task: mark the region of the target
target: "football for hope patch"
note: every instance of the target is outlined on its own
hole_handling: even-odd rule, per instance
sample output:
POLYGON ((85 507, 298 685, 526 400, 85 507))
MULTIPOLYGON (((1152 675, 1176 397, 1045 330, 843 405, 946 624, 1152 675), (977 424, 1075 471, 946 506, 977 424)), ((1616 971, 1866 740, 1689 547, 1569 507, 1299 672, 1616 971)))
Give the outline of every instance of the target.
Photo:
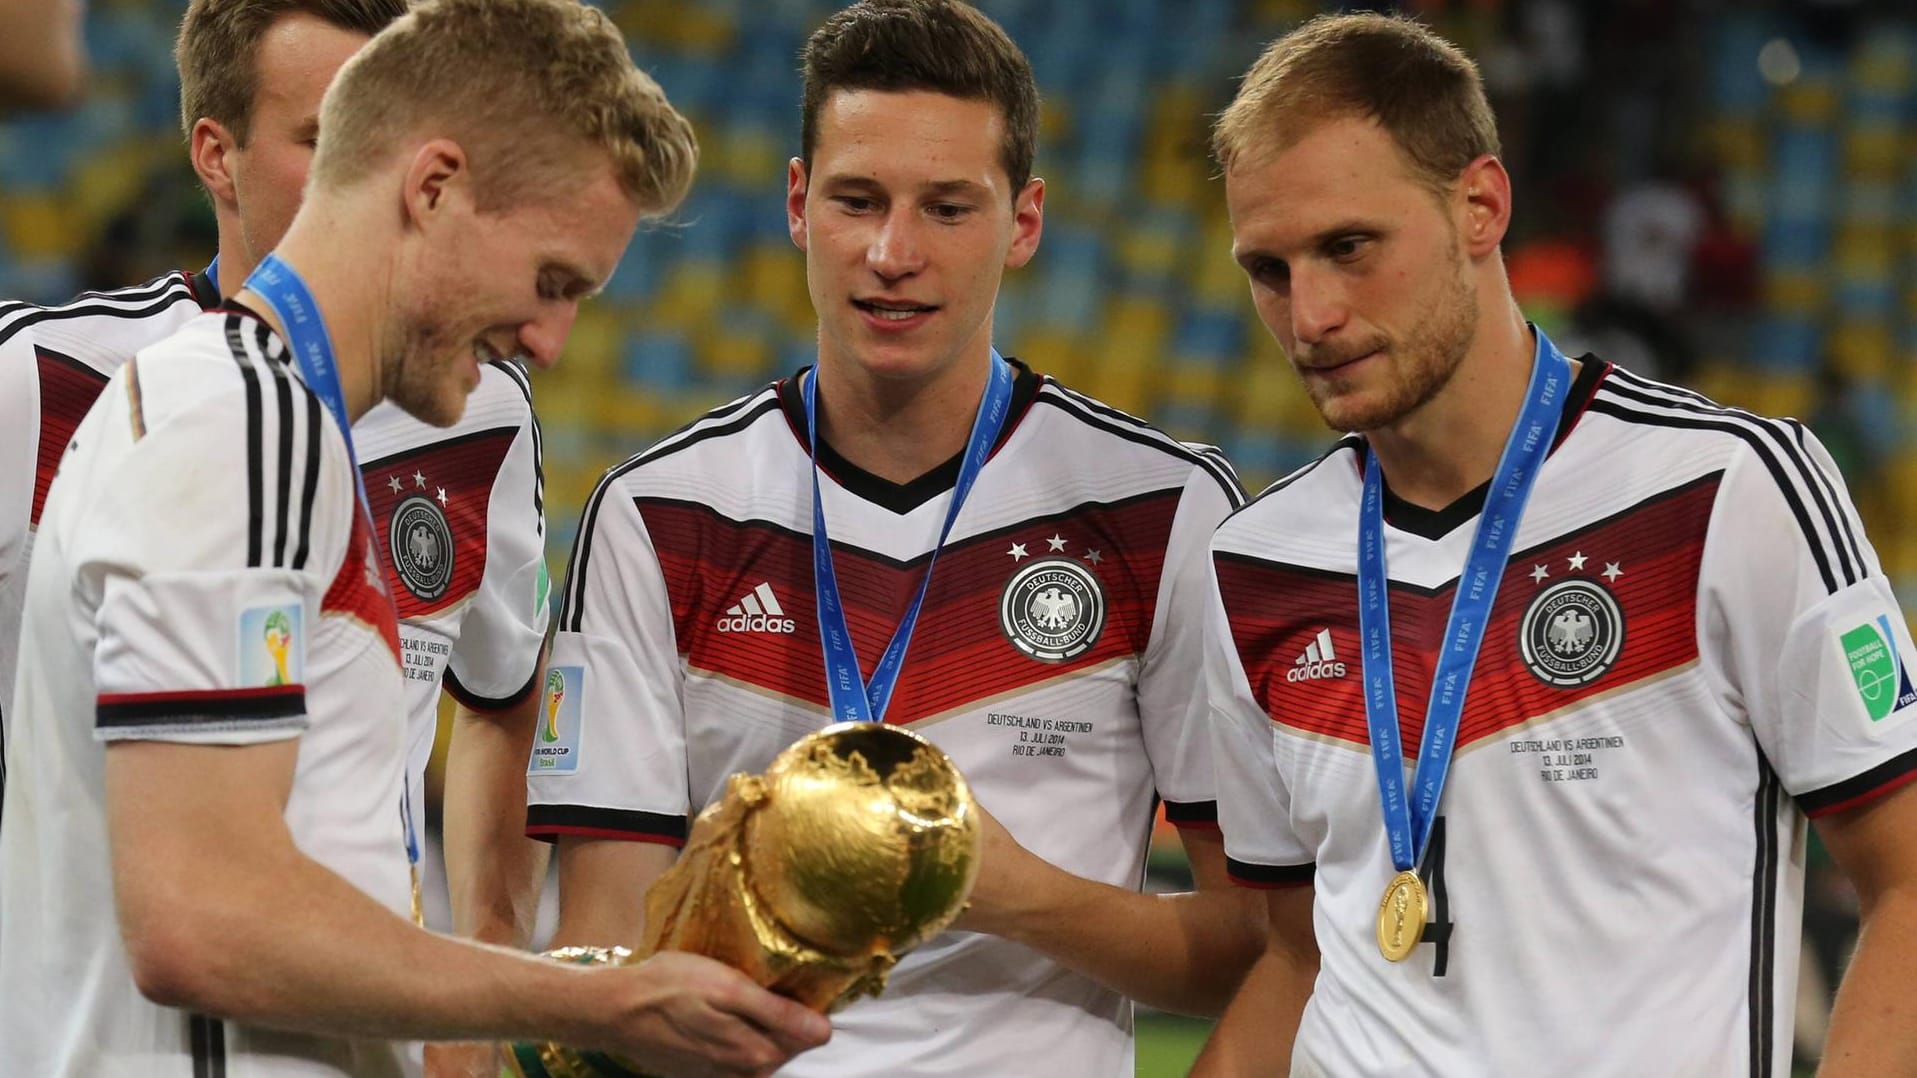
POLYGON ((1874 619, 1839 635, 1839 644, 1855 688, 1870 720, 1876 723, 1917 701, 1917 697, 1888 614, 1874 619))
POLYGON ((579 747, 583 710, 584 672, 581 666, 549 667, 545 680, 540 717, 528 770, 531 775, 571 774, 578 772, 579 747))

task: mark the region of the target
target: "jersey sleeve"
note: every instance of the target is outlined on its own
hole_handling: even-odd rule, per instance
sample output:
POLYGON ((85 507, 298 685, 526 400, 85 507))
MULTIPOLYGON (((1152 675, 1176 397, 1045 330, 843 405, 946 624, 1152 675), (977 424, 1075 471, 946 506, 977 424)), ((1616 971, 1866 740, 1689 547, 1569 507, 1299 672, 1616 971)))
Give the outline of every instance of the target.
MULTIPOLYGON (((96 738, 107 741, 133 739, 212 744, 248 744, 295 737, 308 725, 305 694, 314 638, 323 633, 322 603, 345 558, 357 509, 345 445, 318 401, 285 374, 260 366, 249 389, 216 390, 145 431, 111 467, 69 480, 82 484, 86 506, 65 534, 76 591, 95 632, 96 738)), ((129 367, 105 391, 111 397, 134 373, 129 367)), ((106 419, 128 423, 132 418, 123 407, 106 419)))
POLYGON ((1248 682, 1218 586, 1215 564, 1209 556, 1204 563, 1204 608, 1202 618, 1202 681, 1193 706, 1194 723, 1207 727, 1216 773, 1219 824, 1223 833, 1228 873, 1234 882, 1247 887, 1268 888, 1310 883, 1315 873, 1315 854, 1292 830, 1290 793, 1277 763, 1274 725, 1248 682))
POLYGON ((1217 805, 1210 744, 1202 712, 1193 710, 1202 683, 1203 618, 1209 544, 1216 527, 1245 500, 1243 491, 1228 464, 1215 455, 1191 471, 1169 533, 1154 619, 1154 630, 1141 666, 1138 693, 1142 729, 1159 797, 1163 800, 1167 820, 1180 827, 1217 827, 1217 805))
POLYGON ((1815 438, 1794 423, 1778 423, 1776 438, 1751 445, 1727 468, 1709 527, 1700 575, 1699 647, 1715 689, 1749 722, 1769 766, 1812 817, 1858 805, 1917 777, 1917 697, 1909 664, 1917 657, 1909 628, 1832 460, 1815 438))
POLYGON ((518 430, 495 479, 487 509, 486 560, 479 586, 465 615, 449 661, 444 687, 461 703, 474 710, 497 711, 514 706, 535 690, 539 656, 548 624, 548 578, 544 551, 545 529, 540 432, 528 396, 518 430))
POLYGON ((690 807, 682 699, 683 678, 668 591, 642 517, 614 473, 603 480, 588 503, 575 548, 542 691, 541 718, 529 770, 528 835, 549 839, 567 835, 684 844, 690 807))

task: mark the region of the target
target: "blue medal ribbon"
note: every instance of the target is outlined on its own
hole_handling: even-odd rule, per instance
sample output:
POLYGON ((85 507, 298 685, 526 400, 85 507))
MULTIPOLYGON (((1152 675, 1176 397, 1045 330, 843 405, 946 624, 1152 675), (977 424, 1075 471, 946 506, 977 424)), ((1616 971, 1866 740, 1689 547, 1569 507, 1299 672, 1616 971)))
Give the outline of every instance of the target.
MULTIPOLYGON (((368 496, 357 459, 350 421, 331 340, 314 297, 300 275, 275 254, 270 252, 244 283, 244 288, 258 294, 278 315, 295 362, 306 384, 320 399, 336 421, 345 444, 357 486, 358 504, 367 526, 369 539, 376 534, 368 496)), ((410 802, 410 782, 402 785, 401 813, 408 861, 417 886, 420 852, 410 802)), ((217 257, 209 270, 209 277, 217 269, 217 257)))
POLYGON ((205 269, 204 274, 212 284, 217 293, 219 289, 219 257, 216 255, 205 269))
POLYGON ((816 404, 818 368, 801 382, 812 459, 813 549, 819 625, 831 708, 835 721, 882 721, 890 702, 928 587, 934 564, 1006 420, 1015 383, 1011 367, 994 348, 991 353, 991 373, 971 430, 944 523, 916 594, 868 682, 861 673, 840 596, 820 492, 816 404))
POLYGON ((1432 685, 1413 783, 1413 801, 1406 796, 1390 636, 1381 470, 1375 455, 1367 447, 1359 532, 1358 571, 1365 704, 1370 746, 1377 772, 1381 806, 1393 863, 1400 873, 1413 870, 1422 862, 1453 753, 1469 683, 1505 566, 1538 470, 1550 448, 1571 379, 1570 364, 1541 331, 1537 331, 1533 370, 1522 409, 1503 450, 1486 499, 1447 623, 1432 685))

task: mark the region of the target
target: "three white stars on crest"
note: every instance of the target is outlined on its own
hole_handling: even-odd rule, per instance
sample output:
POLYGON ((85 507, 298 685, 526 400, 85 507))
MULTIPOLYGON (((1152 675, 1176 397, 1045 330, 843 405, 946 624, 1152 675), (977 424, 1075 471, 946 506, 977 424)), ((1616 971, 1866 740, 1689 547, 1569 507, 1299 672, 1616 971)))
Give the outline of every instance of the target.
MULTIPOLYGON (((1614 584, 1623 573, 1619 562, 1605 562, 1605 569, 1599 574, 1614 584)), ((1580 550, 1566 559, 1569 571, 1578 571, 1583 569, 1588 559, 1580 550)), ((1536 564, 1530 574, 1535 581, 1540 583, 1551 575, 1546 564, 1536 564)))
MULTIPOLYGON (((1015 543, 1004 553, 1013 558, 1015 563, 1031 556, 1028 552, 1028 544, 1015 543)), ((1063 552, 1068 544, 1062 536, 1056 533, 1044 541, 1049 545, 1050 552, 1063 552)), ((1103 559, 1102 551, 1088 548, 1083 558, 1095 565, 1100 564, 1103 559)))

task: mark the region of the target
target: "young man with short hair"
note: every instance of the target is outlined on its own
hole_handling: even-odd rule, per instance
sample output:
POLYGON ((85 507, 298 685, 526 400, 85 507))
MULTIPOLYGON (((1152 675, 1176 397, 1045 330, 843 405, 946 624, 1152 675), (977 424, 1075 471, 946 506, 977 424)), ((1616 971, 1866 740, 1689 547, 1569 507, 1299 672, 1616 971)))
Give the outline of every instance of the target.
POLYGON ((1193 1072, 1200 1075, 1789 1074, 1807 816, 1862 895, 1864 935, 1833 1016, 1826 1073, 1885 1075, 1917 1070, 1917 1016, 1903 983, 1917 952, 1917 792, 1917 702, 1903 664, 1917 649, 1829 457, 1801 425, 1744 414, 1585 356, 1570 361, 1516 307, 1499 253, 1514 199, 1477 69, 1457 48, 1410 20, 1356 14, 1315 19, 1270 46, 1215 128, 1238 258, 1258 309, 1328 426, 1351 435, 1230 518, 1215 535, 1205 657, 1226 852, 1238 882, 1268 889, 1269 943, 1193 1072))
POLYGON ((1183 721, 1199 668, 1195 633, 1169 614, 1202 576, 1205 541, 1241 495, 1234 476, 1212 450, 1183 444, 992 350, 992 315, 1003 272, 1030 260, 1041 237, 1044 182, 1031 175, 1038 102, 1028 62, 1001 29, 969 6, 944 0, 866 0, 831 16, 804 48, 803 153, 789 164, 787 212, 791 237, 803 251, 820 333, 817 365, 707 416, 607 474, 585 507, 550 663, 560 701, 533 760, 529 831, 559 840, 562 942, 630 942, 640 938, 643 890, 671 863, 693 816, 720 796, 729 773, 761 770, 793 739, 846 716, 911 726, 953 756, 992 819, 972 906, 954 930, 903 959, 882 996, 836 1014, 834 1044, 793 1064, 794 1075, 1114 1075, 1132 1070, 1131 1002, 1214 1013, 1258 948, 1255 907, 1224 885, 1204 731, 1183 721), (1157 800, 1183 832, 1200 890, 1176 897, 1137 893, 1157 800))
POLYGON ((349 427, 385 399, 428 423, 457 422, 487 360, 521 353, 539 367, 554 363, 581 300, 607 280, 640 218, 671 209, 689 185, 695 153, 690 127, 632 62, 608 19, 573 0, 431 0, 397 21, 349 59, 325 97, 308 193, 281 242, 229 301, 121 366, 73 434, 45 505, 32 569, 10 747, 33 766, 16 769, 0 834, 0 1030, 13 1068, 53 1076, 214 1073, 384 1075, 417 1070, 400 1039, 550 1039, 616 1051, 669 1072, 760 1074, 825 1037, 824 1022, 708 960, 669 954, 632 968, 579 968, 434 935, 416 926, 416 877, 409 879, 403 662, 396 608, 381 571, 349 427))

